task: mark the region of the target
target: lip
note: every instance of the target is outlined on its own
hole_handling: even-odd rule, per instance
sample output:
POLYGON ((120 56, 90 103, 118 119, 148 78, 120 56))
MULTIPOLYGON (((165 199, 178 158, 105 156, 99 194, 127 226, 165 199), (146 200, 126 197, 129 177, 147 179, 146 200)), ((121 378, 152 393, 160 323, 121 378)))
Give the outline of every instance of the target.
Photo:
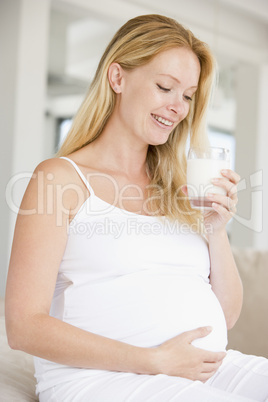
POLYGON ((175 121, 169 118, 162 116, 161 116, 157 114, 151 113, 151 116, 154 122, 158 124, 158 126, 160 126, 162 128, 168 129, 173 128, 175 121), (154 116, 156 116, 168 121, 172 123, 171 125, 166 125, 163 123, 162 123, 156 119, 155 118, 154 116))

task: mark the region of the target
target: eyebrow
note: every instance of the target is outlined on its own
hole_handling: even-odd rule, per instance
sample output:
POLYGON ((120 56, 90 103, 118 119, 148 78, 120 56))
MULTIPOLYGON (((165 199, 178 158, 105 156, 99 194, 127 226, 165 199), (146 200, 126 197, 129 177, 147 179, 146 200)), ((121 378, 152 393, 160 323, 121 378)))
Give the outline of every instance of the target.
MULTIPOLYGON (((182 83, 175 77, 169 74, 163 74, 159 73, 158 75, 165 76, 167 76, 174 80, 180 84, 182 83)), ((198 88, 198 86, 192 86, 189 88, 194 88, 192 89, 197 88, 198 88)))

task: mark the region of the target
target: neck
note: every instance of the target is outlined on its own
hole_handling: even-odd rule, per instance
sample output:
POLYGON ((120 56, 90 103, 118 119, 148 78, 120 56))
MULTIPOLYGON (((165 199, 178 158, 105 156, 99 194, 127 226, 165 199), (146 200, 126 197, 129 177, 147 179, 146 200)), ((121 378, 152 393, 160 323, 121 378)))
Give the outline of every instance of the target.
POLYGON ((101 135, 91 144, 92 150, 98 161, 103 161, 108 168, 122 172, 130 177, 138 177, 146 174, 146 160, 148 148, 148 144, 139 142, 130 135, 129 136, 123 126, 115 120, 111 118, 108 122, 101 135))

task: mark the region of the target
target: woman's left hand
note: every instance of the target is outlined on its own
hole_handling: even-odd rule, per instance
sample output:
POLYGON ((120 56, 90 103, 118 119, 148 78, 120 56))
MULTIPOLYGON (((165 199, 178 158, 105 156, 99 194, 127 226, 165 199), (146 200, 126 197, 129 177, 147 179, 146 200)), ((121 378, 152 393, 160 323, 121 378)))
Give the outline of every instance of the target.
POLYGON ((226 195, 222 195, 214 193, 208 193, 207 196, 212 203, 213 210, 204 213, 204 221, 205 229, 208 234, 212 232, 214 233, 220 231, 225 228, 226 224, 233 216, 237 211, 236 207, 238 202, 237 191, 237 185, 240 180, 240 176, 235 172, 229 169, 226 169, 221 171, 223 178, 217 178, 212 180, 212 184, 221 187, 226 190, 226 195))

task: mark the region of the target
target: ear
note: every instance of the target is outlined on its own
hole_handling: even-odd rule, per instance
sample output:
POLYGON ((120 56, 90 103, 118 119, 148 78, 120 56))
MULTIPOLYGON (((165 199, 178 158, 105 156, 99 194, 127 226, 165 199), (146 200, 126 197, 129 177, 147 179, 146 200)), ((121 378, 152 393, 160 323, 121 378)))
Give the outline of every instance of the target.
POLYGON ((113 63, 109 66, 108 73, 108 78, 111 88, 113 89, 115 93, 121 93, 121 87, 123 74, 123 70, 119 63, 113 63))
POLYGON ((183 185, 181 188, 182 192, 187 196, 188 196, 188 192, 187 185, 183 185))

